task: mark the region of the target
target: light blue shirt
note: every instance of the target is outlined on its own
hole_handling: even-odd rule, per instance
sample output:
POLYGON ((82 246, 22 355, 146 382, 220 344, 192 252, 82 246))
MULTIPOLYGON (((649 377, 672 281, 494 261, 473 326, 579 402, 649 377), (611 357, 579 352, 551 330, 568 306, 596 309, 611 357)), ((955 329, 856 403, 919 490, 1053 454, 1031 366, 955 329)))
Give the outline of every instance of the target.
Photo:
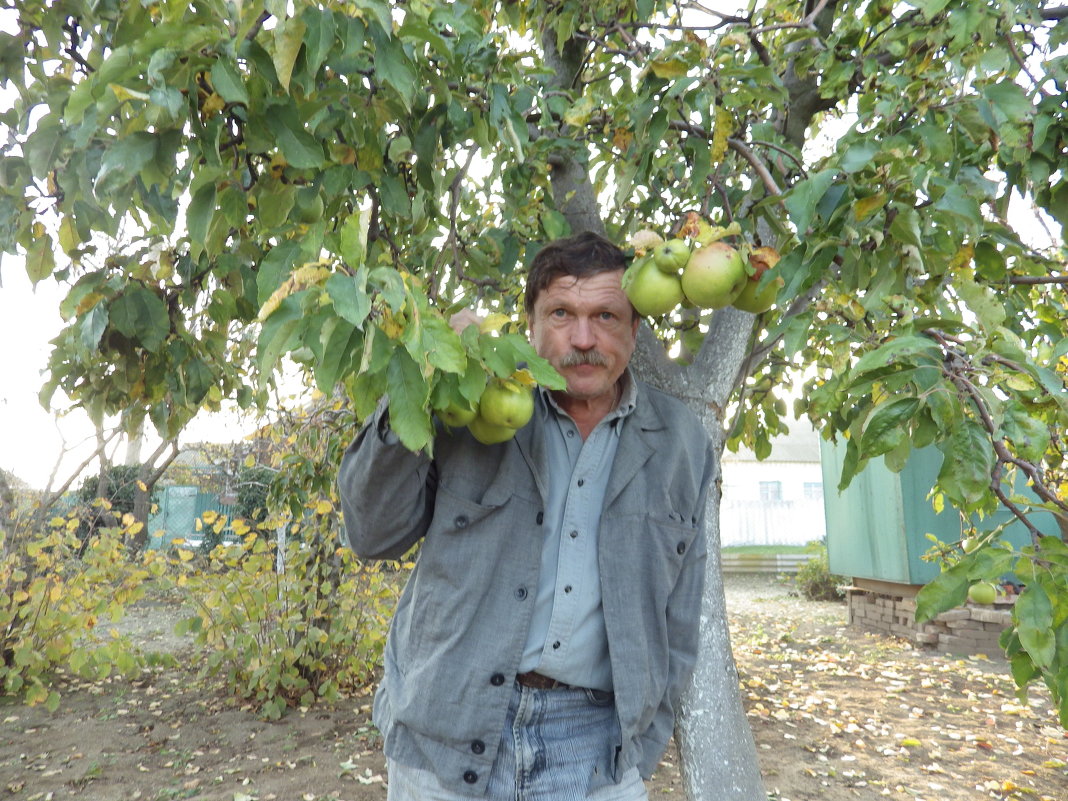
POLYGON ((550 475, 545 520, 549 530, 542 549, 538 584, 535 595, 533 616, 519 668, 520 672, 535 671, 571 685, 612 691, 613 685, 603 610, 598 559, 599 526, 606 491, 623 424, 635 407, 636 393, 629 372, 622 377, 623 392, 619 406, 600 421, 584 442, 575 421, 559 407, 548 391, 541 388, 543 403, 537 405, 538 413, 545 416, 545 443, 550 475))

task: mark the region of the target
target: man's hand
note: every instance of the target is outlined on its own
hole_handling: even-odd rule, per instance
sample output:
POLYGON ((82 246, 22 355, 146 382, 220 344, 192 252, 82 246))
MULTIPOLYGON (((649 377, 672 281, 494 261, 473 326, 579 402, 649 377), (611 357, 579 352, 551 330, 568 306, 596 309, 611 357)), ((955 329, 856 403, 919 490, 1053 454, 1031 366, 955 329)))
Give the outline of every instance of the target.
POLYGON ((456 333, 459 334, 470 325, 474 325, 479 326, 484 318, 470 309, 464 309, 452 315, 449 319, 449 324, 456 333))

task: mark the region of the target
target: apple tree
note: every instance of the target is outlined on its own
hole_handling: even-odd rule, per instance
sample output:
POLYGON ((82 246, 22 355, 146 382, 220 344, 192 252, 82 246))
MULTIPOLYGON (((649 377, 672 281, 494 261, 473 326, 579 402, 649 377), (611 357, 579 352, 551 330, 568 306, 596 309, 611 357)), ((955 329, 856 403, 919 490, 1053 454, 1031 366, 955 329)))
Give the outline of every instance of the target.
MULTIPOLYGON (((934 446, 945 459, 931 498, 961 516, 962 533, 983 545, 968 551, 946 543, 949 568, 925 595, 925 615, 962 602, 971 583, 1012 569, 1027 580, 1006 645, 1018 683, 1046 682, 1068 726, 1068 567, 1065 441, 1068 419, 1065 257, 1060 229, 1068 219, 1067 9, 1050 2, 771 0, 742 7, 685 0, 513 0, 290 2, 21 0, 7 7, 0 76, 16 101, 0 118, 7 132, 0 169, 0 249, 23 252, 31 279, 69 286, 42 400, 60 388, 95 418, 117 414, 132 431, 147 420, 169 441, 202 409, 262 406, 281 363, 294 360, 321 391, 346 395, 362 417, 388 392, 394 426, 409 448, 432 448, 431 410, 475 398, 489 376, 552 384, 560 379, 528 348, 521 320, 522 269, 542 243, 570 232, 598 230, 623 243, 640 228, 670 234, 689 224, 715 228, 737 249, 773 249, 783 287, 767 313, 681 308, 647 319, 636 364, 643 377, 681 397, 701 415, 718 449, 744 441, 763 456, 788 417, 783 388, 797 375, 806 383, 794 409, 847 447, 843 486, 873 458, 900 470, 913 447, 934 446), (984 520, 1005 507, 1032 532, 1032 545, 1014 552, 984 520), (465 306, 489 312, 486 323, 457 337, 444 320, 465 306), (1046 531, 1031 521, 1036 511, 1052 512, 1060 527, 1046 531)), ((764 796, 737 686, 718 575, 718 493, 712 493, 710 568, 700 666, 680 719, 684 775, 692 798, 764 796)))

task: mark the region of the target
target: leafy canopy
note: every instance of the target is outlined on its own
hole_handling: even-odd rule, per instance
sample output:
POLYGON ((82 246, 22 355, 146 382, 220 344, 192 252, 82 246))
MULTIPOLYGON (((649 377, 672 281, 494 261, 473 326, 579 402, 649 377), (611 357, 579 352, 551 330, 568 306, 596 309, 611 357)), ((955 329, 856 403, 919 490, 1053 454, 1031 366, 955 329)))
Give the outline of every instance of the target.
MULTIPOLYGON (((934 498, 978 520, 1001 504, 1025 519, 1035 538, 1030 585, 1044 588, 1022 606, 1031 633, 1046 624, 1053 637, 1020 637, 1027 663, 1068 696, 1068 574, 1052 543, 1065 533, 1039 530, 1034 510, 1065 516, 1068 347, 1063 247, 1039 248, 1018 221, 1054 231, 1068 221, 1066 11, 1046 1, 911 0, 907 3, 773 0, 728 14, 660 0, 459 2, 104 2, 24 0, 13 7, 19 27, 0 41, 0 77, 18 98, 0 120, 11 132, 0 165, 0 250, 25 252, 30 276, 70 286, 43 400, 60 387, 97 419, 117 413, 134 429, 145 416, 169 439, 204 406, 264 404, 272 374, 287 355, 305 366, 320 390, 344 387, 362 416, 388 393, 393 423, 409 448, 430 447, 433 430, 429 409, 477 396, 488 373, 504 377, 527 365, 528 379, 550 384, 559 379, 526 345, 517 316, 521 269, 543 242, 583 227, 603 227, 620 242, 641 226, 667 231, 692 211, 717 225, 741 224, 737 243, 775 247, 785 285, 776 308, 753 322, 746 360, 725 382, 743 389, 733 436, 765 455, 787 412, 776 388, 786 373, 804 370, 810 378, 796 409, 847 443, 844 484, 873 457, 900 469, 914 446, 937 446, 945 457, 934 498), (449 310, 477 304, 504 315, 486 330, 454 335, 444 320, 449 310), (1025 498, 1012 489, 1018 476, 1035 494, 1025 498)), ((714 316, 686 311, 650 321, 665 347, 698 374, 719 349, 714 316)))

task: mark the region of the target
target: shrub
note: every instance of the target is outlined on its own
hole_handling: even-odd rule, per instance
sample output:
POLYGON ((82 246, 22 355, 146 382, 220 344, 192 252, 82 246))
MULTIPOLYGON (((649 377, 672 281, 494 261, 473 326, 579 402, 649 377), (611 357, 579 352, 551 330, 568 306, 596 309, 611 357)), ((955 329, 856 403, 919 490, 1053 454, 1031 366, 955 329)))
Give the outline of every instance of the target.
POLYGON ((163 568, 149 557, 148 566, 135 566, 127 561, 121 540, 135 524, 127 517, 127 529, 102 529, 85 543, 78 535, 81 522, 76 515, 52 518, 44 533, 26 532, 7 535, 0 530, 0 694, 20 696, 30 705, 42 703, 54 711, 61 698, 53 686, 53 675, 61 667, 85 678, 102 678, 114 671, 126 674, 140 668, 142 662, 127 641, 117 638, 102 641, 93 630, 99 620, 120 618, 126 605, 141 596, 146 578, 163 568))
POLYGON ((794 579, 795 585, 802 597, 814 601, 838 601, 843 599, 844 593, 841 588, 846 582, 845 578, 831 573, 829 567, 829 561, 826 546, 819 542, 810 543, 806 550, 814 555, 800 567, 794 579))
MULTIPOLYGON (((309 706, 318 698, 331 699, 369 684, 380 662, 389 620, 395 602, 396 574, 362 562, 337 543, 337 516, 330 501, 318 501, 300 523, 289 525, 295 535, 285 547, 285 571, 276 572, 276 546, 238 519, 232 527, 245 538, 239 545, 220 545, 210 554, 206 570, 182 572, 178 582, 188 587, 199 613, 182 624, 179 630, 195 633, 200 643, 210 648, 203 670, 210 675, 222 675, 233 692, 257 706, 263 716, 277 720, 288 706, 309 706)), ((191 551, 176 551, 180 565, 196 565, 191 551)))

